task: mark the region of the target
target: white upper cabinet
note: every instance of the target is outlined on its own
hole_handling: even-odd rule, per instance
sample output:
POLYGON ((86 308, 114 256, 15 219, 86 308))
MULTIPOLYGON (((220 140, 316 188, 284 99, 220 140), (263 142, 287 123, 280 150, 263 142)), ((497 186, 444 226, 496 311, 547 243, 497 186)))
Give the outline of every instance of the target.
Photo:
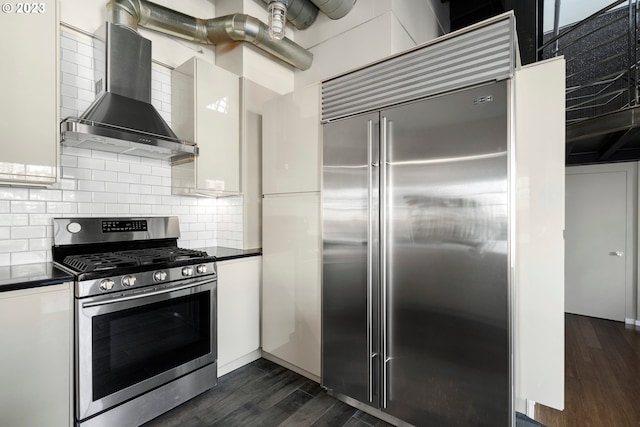
POLYGON ((194 161, 178 162, 172 165, 172 186, 174 194, 216 196, 236 195, 240 193, 240 174, 239 107, 240 101, 238 76, 198 58, 192 58, 172 71, 172 127, 179 138, 196 142, 199 149, 199 154, 194 161))
POLYGON ((262 186, 263 194, 276 194, 320 191, 321 109, 321 93, 319 84, 314 84, 274 99, 265 104, 263 112, 263 181, 262 186))
POLYGON ((18 185, 48 185, 56 182, 58 173, 59 127, 59 34, 58 1, 46 0, 35 3, 6 2, 0 17, 0 56, 2 63, 0 83, 0 132, 3 150, 0 159, 0 183, 18 185))

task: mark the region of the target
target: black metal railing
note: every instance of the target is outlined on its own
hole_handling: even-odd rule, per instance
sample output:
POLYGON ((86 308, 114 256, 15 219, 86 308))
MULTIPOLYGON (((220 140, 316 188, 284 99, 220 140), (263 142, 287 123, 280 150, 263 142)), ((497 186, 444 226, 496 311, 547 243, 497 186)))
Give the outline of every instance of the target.
POLYGON ((564 56, 567 64, 566 101, 567 125, 598 116, 639 105, 638 92, 638 11, 639 0, 618 0, 596 12, 581 21, 558 29, 558 19, 559 7, 555 9, 554 31, 545 35, 543 44, 539 49, 540 58, 545 59, 560 55, 564 56))

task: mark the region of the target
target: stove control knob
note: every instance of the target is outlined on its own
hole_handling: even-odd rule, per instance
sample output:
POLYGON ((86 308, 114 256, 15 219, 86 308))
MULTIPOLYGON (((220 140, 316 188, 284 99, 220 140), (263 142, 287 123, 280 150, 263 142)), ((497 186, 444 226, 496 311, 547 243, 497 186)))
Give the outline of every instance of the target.
POLYGON ((182 276, 193 276, 194 274, 194 270, 192 266, 187 266, 189 267, 183 267, 182 270, 182 276))
POLYGON ((207 273, 208 269, 206 264, 201 264, 196 267, 196 270, 198 274, 202 274, 207 273))
POLYGON ((122 285, 125 287, 131 287, 135 285, 136 279, 134 276, 127 275, 122 278, 122 285))
POLYGON ((156 271, 155 273, 154 271, 153 277, 154 281, 159 282, 166 280, 167 276, 167 273, 164 271, 156 271))
POLYGON ((102 279, 99 284, 99 288, 103 291, 107 291, 112 289, 114 287, 115 283, 113 280, 109 279, 102 279))

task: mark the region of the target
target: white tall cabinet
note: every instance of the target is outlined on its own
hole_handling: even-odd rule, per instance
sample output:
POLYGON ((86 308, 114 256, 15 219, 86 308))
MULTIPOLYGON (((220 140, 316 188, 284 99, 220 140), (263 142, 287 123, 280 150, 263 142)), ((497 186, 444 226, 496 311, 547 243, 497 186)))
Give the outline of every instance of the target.
POLYGON ((565 60, 560 57, 529 65, 516 71, 514 79, 515 101, 514 111, 516 162, 515 166, 516 228, 515 319, 514 349, 515 357, 515 386, 516 410, 531 414, 531 402, 537 402, 561 410, 564 406, 564 247, 565 169, 564 112, 565 98, 565 60))
POLYGON ((45 0, 35 3, 4 2, 0 23, 0 58, 2 65, 0 84, 0 132, 3 149, 0 158, 0 184, 23 184, 44 186, 55 183, 58 176, 59 131, 59 4, 57 0, 45 0))
POLYGON ((241 138, 241 189, 243 200, 243 248, 247 249, 258 248, 262 246, 262 148, 262 141, 263 107, 266 101, 278 97, 277 93, 242 76, 240 80, 241 92, 240 132, 241 138))
POLYGON ((73 421, 71 414, 72 378, 72 330, 73 326, 72 283, 0 293, 0 425, 15 427, 32 427, 36 426, 59 427, 69 427, 73 421))
POLYGON ((315 84, 271 100, 265 104, 263 111, 263 241, 262 347, 265 356, 317 381, 320 377, 321 299, 320 167, 321 163, 320 84, 315 84))

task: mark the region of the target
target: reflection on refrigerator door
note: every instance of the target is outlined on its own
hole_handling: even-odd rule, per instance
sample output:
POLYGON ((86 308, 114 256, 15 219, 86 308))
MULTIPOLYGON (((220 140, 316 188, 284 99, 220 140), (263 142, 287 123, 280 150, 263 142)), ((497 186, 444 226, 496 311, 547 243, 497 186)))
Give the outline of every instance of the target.
POLYGON ((508 265, 507 120, 506 82, 501 82, 409 104, 376 113, 329 123, 324 126, 323 252, 323 384, 332 391, 366 403, 404 421, 418 425, 471 426, 507 426, 511 424, 509 349, 508 265), (474 98, 491 94, 493 101, 475 106, 474 98))
POLYGON ((323 310, 322 322, 323 337, 322 354, 323 372, 322 379, 325 386, 357 400, 378 407, 378 392, 374 386, 374 380, 379 370, 377 356, 379 346, 377 336, 379 332, 377 314, 372 308, 377 302, 377 275, 371 264, 378 253, 375 249, 377 228, 373 226, 372 216, 377 214, 369 207, 377 203, 377 181, 373 181, 372 146, 377 138, 377 128, 378 114, 329 124, 324 127, 322 208, 323 232, 323 281, 322 292, 323 310))

